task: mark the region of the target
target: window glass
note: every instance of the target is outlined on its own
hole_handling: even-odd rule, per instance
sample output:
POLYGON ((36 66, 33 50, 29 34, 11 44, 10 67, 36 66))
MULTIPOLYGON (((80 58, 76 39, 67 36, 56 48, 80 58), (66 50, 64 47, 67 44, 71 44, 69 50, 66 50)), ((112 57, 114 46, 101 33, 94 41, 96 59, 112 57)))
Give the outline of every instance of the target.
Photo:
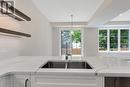
POLYGON ((120 50, 123 51, 128 51, 129 49, 129 30, 121 30, 120 33, 120 50))
POLYGON ((62 31, 61 32, 61 55, 65 55, 66 53, 66 51, 70 53, 71 43, 71 38, 70 31, 68 30, 64 30, 62 31))
POLYGON ((100 28, 99 33, 99 51, 129 51, 130 50, 129 47, 129 29, 107 29, 101 30, 100 28))
POLYGON ((61 55, 77 56, 81 57, 80 56, 82 55, 81 50, 81 37, 82 39, 81 34, 81 30, 62 30, 61 33, 61 55))
POLYGON ((99 30, 99 50, 102 51, 106 51, 107 49, 107 30, 99 30))
POLYGON ((118 51, 118 30, 110 30, 110 51, 118 51))

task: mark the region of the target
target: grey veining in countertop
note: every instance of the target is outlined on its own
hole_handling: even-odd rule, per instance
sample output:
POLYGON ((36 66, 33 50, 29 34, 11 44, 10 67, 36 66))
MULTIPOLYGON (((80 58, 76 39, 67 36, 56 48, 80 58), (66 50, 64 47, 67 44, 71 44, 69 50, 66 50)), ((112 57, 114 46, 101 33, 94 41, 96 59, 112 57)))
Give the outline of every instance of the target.
MULTIPOLYGON (((83 58, 82 60, 86 61, 93 67, 95 68, 92 70, 85 70, 71 69, 67 70, 69 69, 64 70, 66 69, 51 69, 53 70, 49 69, 40 69, 39 67, 45 63, 49 60, 60 60, 63 58, 59 57, 55 57, 49 56, 51 57, 34 56, 20 56, 9 60, 5 60, 0 62, 0 68, 1 66, 0 72, 0 76, 2 76, 12 72, 28 72, 32 73, 37 72, 41 73, 46 72, 59 72, 76 73, 85 73, 92 74, 97 73, 97 75, 102 76, 130 76, 130 62, 128 58, 109 58, 95 57, 91 57, 83 58)), ((74 60, 77 61, 81 60, 82 59, 76 60, 78 59, 74 60)))

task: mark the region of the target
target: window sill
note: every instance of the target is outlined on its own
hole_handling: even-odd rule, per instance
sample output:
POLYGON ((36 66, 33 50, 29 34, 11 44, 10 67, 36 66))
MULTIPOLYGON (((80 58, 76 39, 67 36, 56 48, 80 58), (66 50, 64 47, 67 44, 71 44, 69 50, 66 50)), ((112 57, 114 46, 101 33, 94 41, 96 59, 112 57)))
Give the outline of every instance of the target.
POLYGON ((98 51, 98 53, 130 53, 130 51, 98 51))

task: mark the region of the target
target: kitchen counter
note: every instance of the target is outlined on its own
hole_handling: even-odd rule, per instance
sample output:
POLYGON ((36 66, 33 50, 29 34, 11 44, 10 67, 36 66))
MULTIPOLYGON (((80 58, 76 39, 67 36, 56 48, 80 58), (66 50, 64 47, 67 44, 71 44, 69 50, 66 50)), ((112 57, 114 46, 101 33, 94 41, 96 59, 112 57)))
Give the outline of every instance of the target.
POLYGON ((6 75, 10 73, 21 73, 19 72, 26 73, 34 73, 35 72, 40 68, 38 67, 44 63, 44 61, 48 61, 43 58, 45 57, 35 56, 36 57, 28 56, 21 56, 19 57, 14 58, 7 60, 1 61, 0 64, 0 69, 1 67, 0 72, 0 76, 2 76, 6 75))
POLYGON ((92 65, 96 70, 97 75, 99 76, 103 76, 106 77, 104 76, 108 77, 106 76, 110 77, 108 76, 121 77, 130 77, 130 60, 127 58, 102 58, 90 57, 92 58, 88 58, 87 60, 91 65, 92 63, 92 65))
POLYGON ((61 60, 61 58, 59 57, 49 57, 33 56, 34 57, 30 56, 19 56, 21 57, 17 57, 9 60, 5 60, 0 62, 0 76, 2 76, 6 75, 10 73, 37 73, 35 72, 40 73, 46 72, 48 73, 55 72, 70 73, 74 73, 78 74, 78 73, 82 74, 81 73, 85 75, 90 75, 107 76, 118 76, 122 77, 125 76, 130 77, 130 63, 129 61, 125 61, 124 58, 106 58, 90 57, 82 59, 83 60, 87 61, 90 66, 91 66, 95 69, 90 70, 80 69, 81 70, 77 69, 40 69, 39 67, 44 64, 49 60, 61 60))
POLYGON ((115 58, 111 59, 113 58, 109 58, 104 62, 106 62, 105 66, 106 64, 106 68, 99 70, 98 73, 99 76, 114 76, 117 77, 115 76, 120 77, 118 76, 123 77, 130 77, 130 61, 126 61, 127 59, 130 60, 127 58, 115 58))

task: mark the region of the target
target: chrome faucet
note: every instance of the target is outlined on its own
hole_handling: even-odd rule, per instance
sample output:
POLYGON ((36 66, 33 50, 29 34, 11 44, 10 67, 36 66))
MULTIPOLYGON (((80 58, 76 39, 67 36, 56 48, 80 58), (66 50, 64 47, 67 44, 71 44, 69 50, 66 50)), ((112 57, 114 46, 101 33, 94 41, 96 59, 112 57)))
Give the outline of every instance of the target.
POLYGON ((68 45, 66 41, 66 50, 65 59, 68 60, 68 57, 72 55, 68 53, 68 45))
POLYGON ((70 58, 68 57, 72 55, 67 53, 65 56, 65 59, 68 60, 70 58))
POLYGON ((65 59, 68 60, 68 55, 65 55, 65 59))

